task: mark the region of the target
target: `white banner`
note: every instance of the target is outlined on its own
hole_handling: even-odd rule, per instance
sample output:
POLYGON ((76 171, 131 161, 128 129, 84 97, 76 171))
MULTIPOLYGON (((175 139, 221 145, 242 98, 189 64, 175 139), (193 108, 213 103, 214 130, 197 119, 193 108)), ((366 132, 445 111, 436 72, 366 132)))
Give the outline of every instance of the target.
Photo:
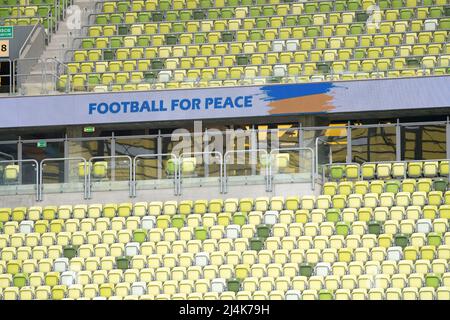
POLYGON ((154 91, 72 94, 47 96, 5 97, 0 99, 0 128, 63 125, 77 125, 182 120, 247 117, 277 115, 318 113, 330 113, 436 108, 450 107, 450 76, 384 79, 275 85, 154 91))

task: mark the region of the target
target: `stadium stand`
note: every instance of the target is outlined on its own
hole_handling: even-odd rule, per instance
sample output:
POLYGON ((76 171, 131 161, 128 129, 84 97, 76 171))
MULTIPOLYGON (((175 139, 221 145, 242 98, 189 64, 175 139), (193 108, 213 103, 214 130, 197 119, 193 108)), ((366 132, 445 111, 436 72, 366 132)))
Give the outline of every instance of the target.
POLYGON ((57 27, 57 22, 62 20, 64 17, 64 13, 71 1, 67 0, 3 0, 0 3, 0 25, 5 26, 16 26, 29 25, 42 24, 48 32, 54 32, 57 27))
POLYGON ((216 86, 235 86, 241 84, 288 83, 331 80, 343 80, 432 75, 444 75, 450 73, 448 36, 450 8, 445 0, 403 1, 315 1, 297 2, 273 0, 269 1, 205 1, 106 1, 98 3, 99 12, 91 16, 91 24, 83 29, 86 35, 73 42, 81 48, 67 54, 69 74, 59 79, 59 88, 65 88, 68 77, 75 91, 117 91, 216 86))
POLYGON ((347 300, 450 299, 450 273, 448 267, 450 256, 450 192, 448 188, 448 161, 434 162, 414 161, 360 165, 331 165, 328 177, 333 181, 325 182, 320 196, 267 197, 145 202, 22 207, 0 209, 1 232, 0 236, 1 256, 0 294, 3 299, 189 299, 236 299, 347 300))
MULTIPOLYGON (((78 33, 65 23, 67 8, 77 0, 0 0, 0 26, 44 25, 48 33, 61 32, 39 57, 10 56, 0 60, 8 69, 0 78, 8 78, 9 97, 0 97, 0 300, 450 300, 450 128, 448 83, 450 78, 450 8, 448 0, 346 0, 324 1, 262 0, 124 0, 88 1, 82 12, 87 21, 78 33), (162 89, 221 88, 223 89, 163 91, 162 89), (210 138, 224 139, 217 149, 210 138), (245 164, 233 162, 241 154, 245 164), (73 46, 59 46, 69 39, 73 46), (197 119, 206 121, 198 130, 197 119), (55 56, 63 50, 63 62, 55 56), (188 127, 173 137, 180 127, 188 127)), ((24 35, 22 49, 32 47, 32 36, 24 35)))

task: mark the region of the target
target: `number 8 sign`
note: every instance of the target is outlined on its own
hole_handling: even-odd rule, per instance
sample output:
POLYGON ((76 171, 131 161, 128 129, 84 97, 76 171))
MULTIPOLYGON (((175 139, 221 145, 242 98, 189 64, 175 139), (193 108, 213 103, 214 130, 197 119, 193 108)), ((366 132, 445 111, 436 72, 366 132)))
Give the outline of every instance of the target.
POLYGON ((9 40, 0 40, 0 57, 9 57, 9 40))

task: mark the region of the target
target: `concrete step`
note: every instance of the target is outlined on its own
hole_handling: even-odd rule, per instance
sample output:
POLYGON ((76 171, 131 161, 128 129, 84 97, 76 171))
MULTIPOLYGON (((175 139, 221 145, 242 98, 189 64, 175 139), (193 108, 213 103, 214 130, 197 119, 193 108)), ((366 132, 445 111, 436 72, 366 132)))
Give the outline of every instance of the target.
MULTIPOLYGON (((43 85, 48 90, 53 90, 54 84, 50 81, 44 84, 42 83, 44 78, 43 74, 45 69, 45 61, 50 58, 55 58, 63 62, 65 53, 72 45, 72 38, 79 36, 79 31, 70 29, 68 23, 68 17, 63 21, 58 22, 58 28, 55 34, 52 35, 51 40, 42 54, 40 58, 42 62, 38 63, 32 68, 29 76, 21 79, 23 91, 27 94, 40 94, 43 85)), ((95 5, 98 1, 90 0, 74 0, 72 5, 80 7, 81 13, 81 24, 85 26, 89 14, 94 13, 95 5)), ((46 75, 47 79, 51 79, 51 71, 47 70, 46 75)))

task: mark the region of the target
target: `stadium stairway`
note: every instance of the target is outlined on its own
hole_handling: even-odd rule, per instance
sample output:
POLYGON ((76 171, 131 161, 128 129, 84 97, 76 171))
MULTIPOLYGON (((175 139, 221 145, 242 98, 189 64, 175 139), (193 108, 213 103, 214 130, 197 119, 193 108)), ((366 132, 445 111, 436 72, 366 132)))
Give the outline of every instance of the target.
MULTIPOLYGON (((79 36, 80 29, 74 29, 69 26, 75 22, 74 17, 75 13, 71 12, 68 12, 65 20, 58 22, 58 27, 56 33, 52 35, 51 39, 43 53, 31 71, 29 76, 27 76, 19 89, 20 94, 26 95, 41 94, 43 89, 50 94, 55 92, 55 80, 51 78, 56 64, 53 60, 48 62, 48 59, 56 59, 61 62, 64 61, 64 55, 68 48, 69 50, 75 36, 79 36), (45 81, 43 75, 45 67, 47 67, 45 81)), ((94 12, 95 5, 95 1, 87 0, 74 0, 72 5, 75 9, 77 5, 81 9, 80 13, 81 25, 85 24, 90 13, 94 12)))

